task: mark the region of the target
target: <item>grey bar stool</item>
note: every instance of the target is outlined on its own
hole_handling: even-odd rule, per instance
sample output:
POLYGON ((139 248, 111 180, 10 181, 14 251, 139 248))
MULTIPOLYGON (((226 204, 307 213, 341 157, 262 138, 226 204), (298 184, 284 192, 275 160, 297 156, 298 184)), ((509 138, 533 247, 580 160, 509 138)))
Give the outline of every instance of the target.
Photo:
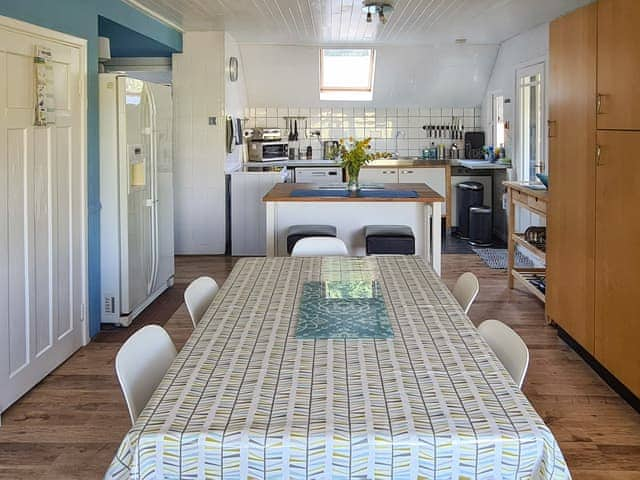
POLYGON ((314 224, 310 225, 294 225, 290 226, 287 232, 287 253, 291 254, 296 243, 303 238, 314 237, 337 237, 337 232, 336 227, 331 225, 321 225, 314 224))
POLYGON ((405 225, 370 225, 365 227, 364 236, 365 234, 366 255, 384 254, 411 255, 415 254, 415 237, 411 228, 405 225))

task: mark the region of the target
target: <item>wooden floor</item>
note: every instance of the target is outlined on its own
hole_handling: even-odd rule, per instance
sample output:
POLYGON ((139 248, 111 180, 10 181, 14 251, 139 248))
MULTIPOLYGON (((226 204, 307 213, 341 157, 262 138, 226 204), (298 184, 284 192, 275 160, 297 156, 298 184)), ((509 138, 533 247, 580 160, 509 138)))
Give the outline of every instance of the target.
MULTIPOLYGON (((570 466, 574 479, 640 479, 640 416, 611 390, 577 355, 558 339, 553 328, 545 325, 542 304, 523 291, 506 289, 506 272, 487 269, 476 255, 445 255, 443 259, 444 279, 450 285, 463 271, 473 271, 480 279, 481 291, 469 315, 476 324, 489 317, 505 321, 520 333, 531 350, 531 361, 524 391, 557 438, 570 466)), ((0 479, 96 479, 102 477, 129 425, 128 415, 114 373, 114 358, 117 350, 133 329, 106 330, 3 414, 0 430, 0 479)), ((134 323, 135 329, 146 323, 163 323, 179 347, 193 330, 181 298, 185 285, 192 279, 205 273, 222 283, 234 265, 235 259, 220 257, 181 257, 176 260, 177 271, 175 287, 160 298, 134 323)))

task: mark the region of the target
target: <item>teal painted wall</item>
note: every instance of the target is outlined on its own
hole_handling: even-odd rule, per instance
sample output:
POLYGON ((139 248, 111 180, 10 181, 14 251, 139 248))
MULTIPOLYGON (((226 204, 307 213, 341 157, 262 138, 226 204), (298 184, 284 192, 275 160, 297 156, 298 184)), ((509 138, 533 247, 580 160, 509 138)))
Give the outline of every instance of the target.
POLYGON ((182 51, 182 34, 178 32, 119 0, 0 0, 0 15, 6 16, 79 37, 88 40, 87 56, 88 76, 87 80, 88 112, 87 118, 88 198, 88 259, 89 306, 90 333, 93 337, 100 329, 100 197, 98 126, 98 16, 100 15, 140 33, 177 51, 182 51))

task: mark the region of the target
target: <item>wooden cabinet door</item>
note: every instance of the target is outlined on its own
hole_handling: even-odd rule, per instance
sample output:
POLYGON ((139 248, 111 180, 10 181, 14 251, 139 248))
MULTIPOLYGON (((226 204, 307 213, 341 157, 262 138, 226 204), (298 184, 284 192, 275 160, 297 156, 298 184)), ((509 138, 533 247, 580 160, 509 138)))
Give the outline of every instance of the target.
POLYGON ((596 209, 596 251, 595 270, 596 284, 595 307, 595 357, 636 395, 640 395, 640 308, 638 302, 640 298, 640 216, 637 211, 640 206, 640 161, 635 153, 640 151, 640 132, 598 131, 597 138, 600 154, 597 168, 596 209))
POLYGON ((594 100, 596 84, 596 4, 592 4, 553 21, 550 26, 549 91, 549 201, 547 219, 548 239, 546 256, 547 262, 547 315, 592 354, 594 345, 594 299, 595 163, 595 138, 596 118, 594 100))
POLYGON ((598 108, 597 129, 640 130, 640 72, 640 56, 637 49, 640 44, 640 0, 599 0, 598 7, 598 108))
POLYGON ((398 168, 362 168, 359 177, 359 181, 361 184, 366 183, 398 183, 398 168))

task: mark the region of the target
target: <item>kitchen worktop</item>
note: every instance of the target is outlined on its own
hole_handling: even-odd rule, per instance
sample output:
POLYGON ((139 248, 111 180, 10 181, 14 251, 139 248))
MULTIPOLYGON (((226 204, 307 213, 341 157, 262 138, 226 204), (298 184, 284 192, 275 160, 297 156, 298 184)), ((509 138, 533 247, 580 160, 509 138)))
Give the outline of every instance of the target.
MULTIPOLYGON (((293 184, 289 183, 278 183, 263 198, 263 202, 398 202, 421 203, 428 203, 443 202, 444 198, 424 183, 383 184, 381 189, 391 191, 415 191, 418 196, 413 198, 383 197, 373 197, 359 196, 356 192, 352 192, 349 196, 332 197, 324 196, 315 196, 295 197, 291 195, 294 190, 320 190, 316 184, 300 183, 293 184)), ((336 185, 336 189, 345 188, 336 185)))
POLYGON ((339 161, 324 159, 313 159, 311 160, 292 160, 276 161, 254 162, 245 162, 242 166, 246 168, 263 167, 285 167, 289 168, 304 167, 340 167, 341 165, 339 161))
MULTIPOLYGON (((427 160, 417 157, 406 157, 408 158, 388 159, 381 159, 373 160, 362 168, 434 168, 450 166, 458 166, 474 170, 503 170, 511 167, 497 162, 493 164, 483 160, 466 160, 462 159, 442 160, 427 160)), ((247 162, 242 165, 246 168, 263 167, 285 167, 289 168, 308 167, 340 167, 340 161, 324 159, 315 159, 313 160, 294 160, 263 162, 247 162)))

